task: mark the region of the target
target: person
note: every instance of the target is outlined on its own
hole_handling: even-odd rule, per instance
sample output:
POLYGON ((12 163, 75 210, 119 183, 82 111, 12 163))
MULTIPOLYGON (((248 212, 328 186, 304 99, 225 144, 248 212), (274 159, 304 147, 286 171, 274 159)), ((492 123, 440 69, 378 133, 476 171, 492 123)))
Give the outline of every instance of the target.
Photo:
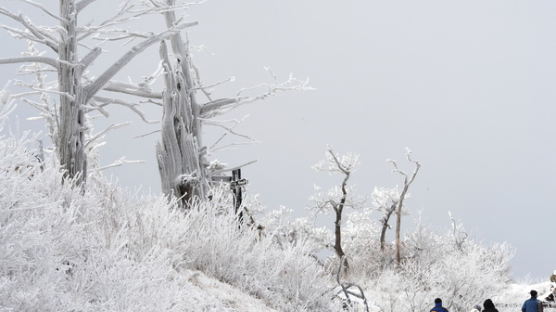
POLYGON ((495 306, 492 300, 491 299, 487 299, 483 304, 483 308, 484 306, 483 312, 498 312, 498 311, 495 307, 495 306))
POLYGON ((448 312, 448 310, 442 306, 442 300, 439 298, 434 299, 435 307, 430 310, 430 312, 448 312))
POLYGON ((543 309, 542 302, 537 299, 538 294, 536 290, 531 290, 530 292, 531 298, 525 301, 522 307, 522 312, 543 312, 543 309))

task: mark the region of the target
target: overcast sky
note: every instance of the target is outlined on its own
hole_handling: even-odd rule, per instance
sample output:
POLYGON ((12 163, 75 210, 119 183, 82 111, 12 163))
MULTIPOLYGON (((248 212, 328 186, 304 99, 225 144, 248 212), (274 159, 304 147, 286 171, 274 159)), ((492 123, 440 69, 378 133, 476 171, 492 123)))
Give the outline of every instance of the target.
MULTIPOLYGON (((556 104, 556 1, 480 0, 453 1, 439 0, 370 1, 288 0, 212 0, 191 10, 189 19, 199 21, 200 25, 189 31, 192 44, 202 48, 193 56, 203 78, 209 84, 235 75, 236 81, 219 89, 218 95, 229 95, 241 88, 269 80, 263 66, 269 66, 283 80, 291 71, 299 78, 310 77, 314 91, 288 94, 245 107, 221 119, 251 115, 238 130, 257 138, 262 143, 216 154, 218 159, 233 166, 257 158, 257 163, 244 169, 243 174, 249 181, 248 192, 261 194, 261 200, 271 209, 285 204, 303 215, 314 186, 322 178, 309 168, 322 157, 328 143, 340 152, 361 153, 361 166, 353 178, 360 193, 369 194, 375 186, 393 186, 400 183, 385 160, 389 158, 403 160, 405 147, 410 147, 423 166, 407 203, 412 218, 422 212, 424 222, 435 230, 444 231, 449 227, 448 211, 462 221, 472 236, 487 243, 507 241, 518 250, 513 265, 515 277, 531 276, 545 279, 556 267, 554 192, 556 188, 556 147, 554 143, 556 104)), ((97 122, 98 129, 110 122, 131 120, 134 124, 111 135, 100 159, 105 164, 125 154, 130 159, 145 159, 145 163, 111 170, 124 186, 141 186, 159 193, 159 180, 154 153, 157 134, 140 139, 132 138, 157 128, 142 124, 139 119, 123 110, 113 110, 111 120, 97 122)), ((157 67, 156 46, 132 63, 119 79, 147 74, 157 67)), ((2 33, 0 57, 16 56, 22 45, 2 33)), ((99 0, 100 6, 91 5, 87 13, 91 19, 111 12, 111 0, 99 0)), ((95 64, 96 69, 108 64, 125 50, 115 47, 95 64)), ((142 22, 138 27, 147 30, 161 29, 163 20, 154 18, 142 22)), ((13 77, 16 66, 4 66, 0 72, 0 84, 13 77)), ((21 128, 42 129, 42 123, 21 121, 21 128)), ((11 7, 27 13, 27 8, 14 1, 2 0, 11 7)), ((22 105, 16 113, 23 119, 33 111, 22 105)), ((151 119, 159 118, 160 111, 147 107, 151 119)), ((214 137, 214 130, 205 138, 208 144, 214 137)), ((44 17, 36 17, 44 24, 51 21, 44 17)))

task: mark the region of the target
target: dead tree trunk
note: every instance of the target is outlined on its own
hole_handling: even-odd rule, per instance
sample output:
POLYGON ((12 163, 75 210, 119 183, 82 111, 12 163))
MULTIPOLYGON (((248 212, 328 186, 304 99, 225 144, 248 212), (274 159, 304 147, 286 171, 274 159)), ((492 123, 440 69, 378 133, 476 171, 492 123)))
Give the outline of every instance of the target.
POLYGON ((162 140, 157 145, 157 158, 161 179, 162 191, 166 194, 178 197, 185 208, 194 197, 204 198, 206 181, 203 164, 200 162, 199 143, 196 129, 198 125, 195 120, 191 100, 191 90, 184 74, 179 59, 176 68, 172 69, 165 42, 162 42, 160 51, 163 62, 166 89, 163 93, 163 113, 161 129, 162 140))
MULTIPOLYGON (((335 213, 336 217, 335 222, 335 242, 334 249, 339 259, 345 258, 345 254, 342 247, 341 240, 342 242, 341 235, 341 230, 342 210, 344 209, 335 209, 335 213)), ((347 268, 347 259, 343 261, 345 261, 346 266, 347 268)))
POLYGON ((77 178, 77 184, 82 185, 85 183, 87 174, 87 164, 86 155, 84 149, 84 128, 85 118, 82 107, 85 103, 86 96, 80 82, 81 76, 81 67, 77 65, 77 34, 76 30, 77 26, 77 14, 74 0, 60 0, 60 15, 63 20, 62 25, 64 32, 61 36, 58 52, 60 62, 58 72, 59 89, 61 93, 60 98, 59 125, 57 138, 59 140, 56 145, 59 159, 64 172, 64 177, 77 178))
MULTIPOLYGON (((209 176, 206 168, 208 164, 205 153, 206 149, 202 147, 200 112, 200 106, 195 99, 195 86, 192 74, 192 67, 188 48, 180 33, 177 32, 169 38, 175 60, 175 67, 172 71, 172 64, 165 43, 161 44, 161 55, 165 72, 165 89, 163 101, 162 136, 161 144, 157 145, 157 156, 161 179, 162 190, 166 195, 179 197, 186 208, 189 202, 195 197, 203 199, 207 193, 209 176)), ((166 11, 164 15, 167 27, 171 28, 175 26, 177 19, 174 11, 166 11)), ((175 0, 166 0, 170 8, 175 5, 175 0)))
POLYGON ((389 220, 392 214, 396 209, 396 205, 395 203, 386 211, 385 215, 381 221, 382 225, 380 239, 380 247, 381 251, 383 251, 385 247, 385 238, 387 229, 390 228, 389 224, 389 220))

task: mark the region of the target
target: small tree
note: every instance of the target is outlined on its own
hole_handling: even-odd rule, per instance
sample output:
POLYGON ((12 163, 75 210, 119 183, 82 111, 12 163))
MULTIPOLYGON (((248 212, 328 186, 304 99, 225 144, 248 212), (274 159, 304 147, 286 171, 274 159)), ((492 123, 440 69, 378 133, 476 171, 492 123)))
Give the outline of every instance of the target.
POLYGON ((380 250, 384 252, 385 246, 386 231, 390 228, 389 221, 392 215, 395 211, 397 207, 400 198, 400 194, 398 188, 376 188, 373 190, 372 197, 373 203, 375 207, 379 212, 383 213, 383 216, 380 220, 381 227, 380 238, 380 250))
POLYGON ((408 193, 409 188, 414 181, 419 171, 421 164, 417 161, 412 158, 411 151, 407 149, 406 157, 409 162, 414 164, 415 168, 413 172, 409 174, 399 169, 397 162, 393 160, 389 160, 393 167, 393 172, 400 174, 403 178, 403 188, 400 195, 395 209, 396 215, 396 236, 395 240, 396 252, 396 262, 399 266, 401 263, 401 221, 402 211, 405 199, 408 193))
MULTIPOLYGON (((333 247, 336 254, 340 261, 346 257, 342 245, 342 217, 345 207, 354 207, 355 203, 351 196, 351 189, 348 183, 350 178, 358 163, 359 155, 347 154, 338 156, 330 147, 325 154, 325 159, 316 164, 313 168, 317 171, 326 172, 333 174, 339 174, 343 177, 340 185, 331 189, 325 194, 321 193, 317 188, 317 193, 311 198, 314 202, 314 208, 318 211, 326 212, 331 210, 335 213, 334 230, 335 243, 333 247)), ((349 267, 347 259, 344 262, 346 269, 349 267)))
MULTIPOLYGON (((59 25, 48 27, 35 25, 26 15, 15 13, 0 6, 0 14, 20 24, 23 28, 16 28, 0 25, 16 39, 21 39, 40 44, 50 50, 49 57, 41 51, 13 58, 0 59, 0 64, 21 63, 29 64, 22 67, 23 72, 37 75, 38 84, 29 85, 32 89, 28 97, 39 96, 41 101, 27 100, 49 116, 52 126, 51 134, 61 166, 64 170, 64 177, 75 179, 78 184, 84 185, 87 175, 87 157, 86 148, 92 143, 87 137, 87 129, 86 112, 93 110, 103 111, 103 106, 112 101, 97 97, 97 93, 107 86, 112 78, 119 72, 134 58, 150 46, 171 36, 181 29, 195 25, 197 23, 179 22, 174 24, 166 30, 157 34, 141 34, 118 28, 122 24, 145 15, 160 12, 152 8, 142 8, 128 0, 122 1, 121 7, 114 15, 97 25, 78 25, 79 14, 96 0, 59 0, 57 13, 46 6, 31 0, 20 0, 20 2, 30 5, 57 21, 59 25), (87 40, 91 38, 105 40, 118 40, 140 38, 142 41, 131 48, 97 77, 87 76, 87 69, 102 52, 97 40, 87 40), (57 75, 57 81, 53 83, 44 81, 44 70, 54 70, 57 75), (58 104, 53 104, 48 101, 47 94, 54 94, 59 97, 58 104), (84 56, 79 57, 82 49, 88 49, 84 56), (102 105, 96 105, 99 100, 102 105), (58 105, 54 109, 52 105, 58 105)), ((102 136, 102 132, 100 136, 91 136, 92 140, 102 136)), ((165 8, 170 11, 175 8, 165 8)), ((129 107, 137 111, 135 107, 129 107)))

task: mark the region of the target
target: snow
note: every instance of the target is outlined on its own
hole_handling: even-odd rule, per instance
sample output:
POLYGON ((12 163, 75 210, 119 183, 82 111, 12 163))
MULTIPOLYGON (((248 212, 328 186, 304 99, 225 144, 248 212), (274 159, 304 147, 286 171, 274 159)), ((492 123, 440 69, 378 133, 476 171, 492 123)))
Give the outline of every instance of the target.
POLYGON ((211 302, 215 303, 214 310, 208 310, 211 311, 223 311, 262 312, 276 312, 276 310, 270 308, 261 300, 253 297, 235 288, 230 285, 209 277, 202 272, 198 271, 189 271, 189 270, 183 273, 188 276, 187 278, 192 288, 203 294, 202 299, 204 303, 211 302))

